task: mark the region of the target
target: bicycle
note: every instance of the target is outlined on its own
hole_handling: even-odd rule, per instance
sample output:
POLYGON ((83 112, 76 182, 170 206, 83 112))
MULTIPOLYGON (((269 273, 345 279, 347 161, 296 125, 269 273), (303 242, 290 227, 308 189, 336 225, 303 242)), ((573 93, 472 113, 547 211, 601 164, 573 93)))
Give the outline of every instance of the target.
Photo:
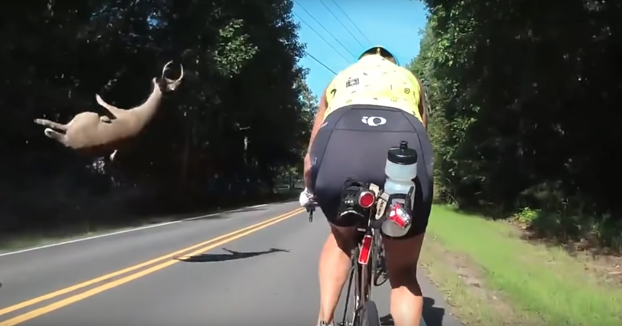
MULTIPOLYGON (((379 228, 386 219, 385 213, 389 196, 381 191, 377 185, 371 184, 366 186, 362 186, 358 191, 356 204, 363 208, 367 216, 357 227, 357 246, 352 250, 350 272, 343 318, 339 325, 344 326, 380 326, 380 317, 375 303, 371 298, 371 292, 372 284, 378 286, 378 275, 382 275, 381 270, 385 269, 384 262, 384 252, 379 228), (349 319, 348 308, 353 280, 355 283, 353 297, 354 301, 353 310, 349 319)), ((309 214, 309 221, 312 221, 316 203, 305 205, 309 214)))

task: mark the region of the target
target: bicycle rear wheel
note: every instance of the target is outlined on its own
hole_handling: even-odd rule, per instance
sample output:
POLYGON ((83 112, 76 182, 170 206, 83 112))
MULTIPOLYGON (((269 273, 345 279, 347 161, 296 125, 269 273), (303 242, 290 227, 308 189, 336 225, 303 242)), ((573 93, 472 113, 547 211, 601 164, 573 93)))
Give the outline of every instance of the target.
POLYGON ((376 304, 371 300, 366 302, 361 312, 360 317, 360 326, 381 326, 380 319, 376 304))
POLYGON ((353 326, 355 322, 356 318, 356 309, 360 302, 360 298, 356 292, 356 281, 358 278, 355 257, 358 257, 358 248, 353 250, 352 257, 351 270, 350 268, 349 278, 346 295, 343 316, 342 321, 338 323, 341 326, 353 326))
POLYGON ((380 286, 384 284, 388 280, 388 276, 386 270, 386 262, 384 254, 384 249, 382 239, 379 231, 374 234, 374 255, 372 258, 372 268, 373 282, 374 286, 380 286))

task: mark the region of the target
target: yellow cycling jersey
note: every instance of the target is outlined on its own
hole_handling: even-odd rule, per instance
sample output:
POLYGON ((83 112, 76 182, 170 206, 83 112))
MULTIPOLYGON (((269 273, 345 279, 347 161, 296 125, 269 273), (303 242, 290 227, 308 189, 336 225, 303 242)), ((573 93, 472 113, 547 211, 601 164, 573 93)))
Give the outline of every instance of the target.
POLYGON ((378 55, 369 55, 362 58, 357 62, 339 73, 331 82, 326 91, 327 110, 323 118, 340 108, 351 105, 375 105, 396 108, 403 110, 414 115, 421 121, 422 119, 419 109, 421 89, 415 76, 408 70, 393 63, 378 55))

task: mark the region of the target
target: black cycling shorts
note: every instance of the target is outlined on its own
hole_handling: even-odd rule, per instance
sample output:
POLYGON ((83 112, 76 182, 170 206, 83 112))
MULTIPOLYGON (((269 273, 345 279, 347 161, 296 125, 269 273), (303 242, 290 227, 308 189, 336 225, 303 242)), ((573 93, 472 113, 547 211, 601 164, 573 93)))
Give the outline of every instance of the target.
POLYGON ((401 110, 387 107, 368 105, 352 105, 337 110, 329 115, 324 123, 318 131, 310 151, 313 184, 309 187, 314 194, 319 205, 329 222, 337 226, 352 227, 357 222, 354 216, 345 215, 338 218, 338 209, 344 183, 348 177, 353 177, 362 182, 371 182, 383 188, 385 180, 384 170, 388 149, 399 145, 401 141, 407 141, 409 147, 415 149, 418 154, 417 177, 415 181, 416 188, 413 219, 413 223, 408 233, 401 238, 409 238, 425 232, 431 210, 433 191, 433 151, 424 126, 416 117, 401 110))

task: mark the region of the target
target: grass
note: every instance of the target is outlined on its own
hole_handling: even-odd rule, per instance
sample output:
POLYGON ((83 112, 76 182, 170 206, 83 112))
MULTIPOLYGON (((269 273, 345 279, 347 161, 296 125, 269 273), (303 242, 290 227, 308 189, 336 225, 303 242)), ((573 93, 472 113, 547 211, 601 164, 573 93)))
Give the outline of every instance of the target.
POLYGON ((466 324, 563 325, 583 326, 592 325, 613 326, 622 324, 622 288, 605 282, 601 275, 586 272, 589 262, 573 257, 561 248, 536 245, 521 240, 515 227, 505 222, 496 222, 476 216, 459 213, 448 207, 435 206, 428 228, 428 233, 422 260, 432 279, 448 296, 450 303, 456 307, 456 313, 466 324), (482 283, 475 286, 470 284, 469 277, 482 283), (513 318, 516 323, 507 322, 513 318))
MULTIPOLYGON (((501 298, 498 292, 488 289, 488 285, 482 277, 482 272, 470 261, 466 255, 447 251, 436 239, 428 238, 420 258, 420 262, 428 273, 428 278, 433 281, 438 290, 444 293, 444 298, 451 306, 451 313, 466 325, 480 325, 484 326, 495 325, 543 325, 536 318, 515 310, 501 298)), ((445 314, 450 313, 446 310, 445 314)))

